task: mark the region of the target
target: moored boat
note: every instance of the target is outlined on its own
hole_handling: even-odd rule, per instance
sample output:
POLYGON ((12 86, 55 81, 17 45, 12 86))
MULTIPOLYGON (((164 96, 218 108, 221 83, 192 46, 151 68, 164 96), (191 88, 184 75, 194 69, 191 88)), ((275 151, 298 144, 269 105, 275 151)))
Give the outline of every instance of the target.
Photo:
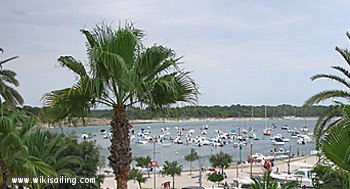
POLYGON ((237 135, 237 130, 231 130, 230 135, 237 135))
POLYGON ((305 127, 301 127, 300 130, 300 131, 305 132, 309 132, 309 128, 308 130, 307 126, 303 126, 305 127))
POLYGON ((273 145, 283 145, 286 143, 280 138, 274 138, 273 143, 273 145))
POLYGON ((285 130, 289 130, 289 127, 285 125, 284 125, 280 127, 282 128, 280 129, 285 130))
POLYGON ((263 134, 265 136, 270 136, 271 134, 270 130, 266 129, 264 129, 263 134))
POLYGON ((275 149, 271 149, 270 152, 271 153, 275 155, 284 155, 289 154, 289 150, 287 150, 283 148, 273 148, 275 149))

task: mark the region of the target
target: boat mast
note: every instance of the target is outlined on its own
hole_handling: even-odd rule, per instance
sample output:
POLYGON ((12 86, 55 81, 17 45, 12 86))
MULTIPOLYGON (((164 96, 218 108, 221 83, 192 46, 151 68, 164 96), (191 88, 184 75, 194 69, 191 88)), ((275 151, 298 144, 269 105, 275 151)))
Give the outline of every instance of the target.
POLYGON ((267 114, 266 116, 267 112, 266 105, 265 106, 265 127, 267 130, 267 114))

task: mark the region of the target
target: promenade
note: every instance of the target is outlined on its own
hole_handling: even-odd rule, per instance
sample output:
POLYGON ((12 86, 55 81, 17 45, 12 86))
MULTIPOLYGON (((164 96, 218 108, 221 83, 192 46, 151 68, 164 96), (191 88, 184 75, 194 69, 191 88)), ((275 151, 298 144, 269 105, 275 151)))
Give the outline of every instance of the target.
MULTIPOLYGON (((232 183, 234 179, 241 178, 249 177, 250 173, 250 164, 246 165, 232 166, 225 170, 227 177, 222 183, 228 182, 228 184, 232 183)), ((181 176, 175 177, 175 188, 180 189, 186 186, 199 186, 199 181, 198 177, 194 178, 192 177, 198 176, 199 170, 193 170, 191 176, 188 171, 183 171, 181 176)), ((299 168, 306 167, 312 167, 317 161, 317 155, 308 155, 299 157, 291 158, 290 163, 290 170, 293 171, 299 168)), ((283 160, 276 160, 272 169, 273 172, 288 172, 288 159, 283 160)), ((102 184, 101 188, 105 189, 107 188, 111 189, 115 189, 115 181, 113 176, 106 176, 103 184, 102 184)), ((172 178, 168 176, 164 176, 157 174, 156 179, 157 189, 162 189, 161 184, 169 181, 172 185, 172 178)), ((201 173, 203 174, 202 181, 202 186, 206 188, 212 188, 214 183, 207 180, 207 174, 211 172, 207 170, 201 173)), ((262 175, 263 173, 263 169, 261 164, 253 164, 252 172, 253 176, 262 175)), ((152 173, 151 178, 147 179, 146 183, 142 184, 143 188, 153 188, 154 184, 154 179, 152 173)), ((138 183, 133 181, 129 181, 128 185, 128 189, 138 189, 138 183)))

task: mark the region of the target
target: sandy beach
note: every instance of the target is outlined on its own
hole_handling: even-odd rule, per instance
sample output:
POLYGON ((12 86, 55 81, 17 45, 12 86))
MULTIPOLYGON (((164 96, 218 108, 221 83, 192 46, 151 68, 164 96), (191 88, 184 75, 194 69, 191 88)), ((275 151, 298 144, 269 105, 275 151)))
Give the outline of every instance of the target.
MULTIPOLYGON (((225 170, 227 177, 222 183, 232 183, 234 179, 239 178, 249 177, 250 173, 250 165, 244 165, 234 166, 234 165, 229 168, 225 170)), ((198 177, 194 178, 191 177, 198 176, 199 170, 192 171, 192 175, 186 170, 179 176, 175 177, 175 185, 177 189, 187 186, 199 186, 198 177)), ((295 170, 302 167, 312 167, 317 161, 318 156, 314 155, 309 155, 305 156, 297 157, 291 159, 290 163, 290 167, 291 171, 295 170)), ((288 172, 288 158, 283 160, 276 160, 273 168, 272 169, 273 172, 279 171, 280 172, 288 172)), ((106 189, 115 189, 115 181, 113 175, 109 176, 107 175, 101 188, 106 189)), ((162 189, 161 184, 165 182, 172 182, 172 178, 168 176, 164 176, 157 174, 156 177, 157 189, 162 189)), ((211 171, 202 172, 203 176, 202 181, 202 186, 206 188, 212 188, 214 183, 207 180, 207 174, 211 171)), ((254 176, 263 174, 263 169, 261 164, 254 164, 252 174, 254 176)), ((153 174, 151 178, 147 179, 146 183, 142 184, 142 188, 153 188, 154 182, 153 174)), ((129 181, 128 185, 128 189, 139 189, 137 182, 129 181)))

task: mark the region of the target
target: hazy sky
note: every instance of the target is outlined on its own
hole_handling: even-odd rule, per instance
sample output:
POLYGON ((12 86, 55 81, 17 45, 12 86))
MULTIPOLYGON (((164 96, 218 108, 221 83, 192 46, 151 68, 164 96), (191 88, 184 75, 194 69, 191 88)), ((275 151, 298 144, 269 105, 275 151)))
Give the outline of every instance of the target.
POLYGON ((25 99, 25 104, 42 106, 41 98, 43 94, 52 90, 71 86, 75 79, 72 73, 65 69, 58 67, 56 59, 61 55, 72 55, 81 60, 86 60, 84 36, 78 31, 83 28, 90 29, 96 24, 105 21, 117 27, 119 22, 127 19, 135 22, 136 26, 146 31, 147 35, 146 44, 150 45, 156 43, 165 45, 175 50, 179 56, 184 55, 185 69, 193 71, 192 77, 200 84, 200 105, 261 104, 280 104, 284 103, 300 105, 309 97, 319 91, 336 87, 332 82, 326 81, 311 82, 309 78, 316 73, 333 73, 329 66, 337 64, 346 66, 345 62, 335 50, 335 46, 350 47, 345 34, 349 29, 350 1, 279 1, 236 1, 230 0, 214 1, 192 0, 161 1, 147 0, 143 1, 89 0, 0 0, 0 45, 6 52, 0 55, 0 60, 17 54, 20 58, 4 66, 17 72, 21 85, 18 89, 25 99))

